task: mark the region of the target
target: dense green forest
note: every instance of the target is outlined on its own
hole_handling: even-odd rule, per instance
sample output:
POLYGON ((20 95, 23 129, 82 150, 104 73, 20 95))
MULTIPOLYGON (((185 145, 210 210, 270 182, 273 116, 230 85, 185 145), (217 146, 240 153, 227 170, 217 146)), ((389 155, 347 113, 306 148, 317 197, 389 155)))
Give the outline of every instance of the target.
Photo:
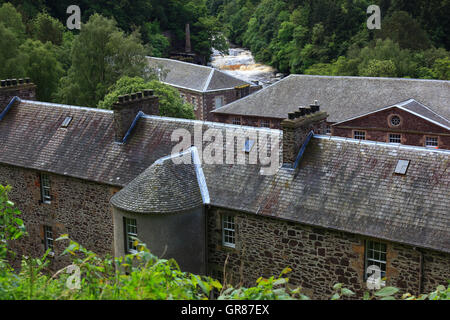
POLYGON ((450 2, 445 0, 208 0, 207 4, 211 14, 217 17, 225 26, 225 34, 231 43, 249 48, 258 61, 268 64, 285 73, 332 75, 377 76, 446 79, 450 79, 450 21, 449 15, 450 10, 450 2), (366 12, 368 7, 374 4, 380 6, 382 19, 381 30, 369 30, 366 23, 369 16, 366 12))
POLYGON ((155 92, 164 93, 164 101, 178 108, 162 108, 164 116, 193 117, 192 106, 179 101, 175 89, 157 84, 154 76, 147 66, 145 56, 168 56, 171 51, 184 50, 185 40, 185 26, 188 22, 191 27, 191 40, 194 53, 204 61, 209 59, 213 47, 225 49, 226 43, 217 19, 209 15, 205 0, 184 0, 98 1, 77 1, 81 11, 82 30, 69 30, 66 26, 66 22, 70 15, 65 11, 74 1, 39 1, 32 0, 0 1, 0 79, 29 77, 38 85, 37 98, 42 101, 50 101, 68 104, 96 107, 116 86, 123 77, 140 77, 144 83, 153 85, 155 92))
MULTIPOLYGON (((141 83, 156 85, 155 78, 147 67, 145 55, 168 57, 171 52, 183 51, 185 43, 185 24, 191 25, 191 39, 193 52, 204 62, 208 62, 213 47, 223 52, 227 49, 226 37, 231 43, 249 48, 257 60, 270 65, 284 73, 331 75, 377 76, 435 79, 450 79, 450 18, 450 2, 445 0, 283 0, 145 0, 101 1, 81 0, 77 3, 81 10, 82 30, 70 30, 66 27, 67 9, 73 1, 21 0, 0 1, 0 79, 30 77, 38 86, 37 96, 39 100, 96 107, 115 89, 122 77, 139 78, 141 83), (380 4, 382 17, 382 30, 368 30, 366 23, 368 17, 367 8, 370 4, 380 4)), ((189 106, 169 99, 167 103, 180 106, 179 108, 167 108, 169 116, 186 117, 189 106)), ((170 88, 164 88, 165 97, 175 97, 170 88)))

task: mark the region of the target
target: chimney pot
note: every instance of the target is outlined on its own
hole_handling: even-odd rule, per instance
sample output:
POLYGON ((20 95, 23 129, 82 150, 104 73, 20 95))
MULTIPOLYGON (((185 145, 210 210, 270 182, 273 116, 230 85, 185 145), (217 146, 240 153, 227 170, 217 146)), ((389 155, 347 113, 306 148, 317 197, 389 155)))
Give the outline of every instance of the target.
POLYGON ((143 95, 143 93, 142 92, 138 92, 137 95, 137 99, 142 99, 143 95))
POLYGON ((124 101, 124 96, 119 96, 118 99, 120 103, 123 103, 124 101))
POLYGON ((6 86, 10 86, 11 84, 11 79, 6 79, 6 86))
POLYGON ((152 96, 153 94, 153 90, 147 90, 149 89, 145 90, 144 91, 144 96, 149 97, 147 96, 152 96))
POLYGON ((23 84, 24 83, 24 79, 21 78, 18 80, 19 84, 23 84))
POLYGON ((123 97, 125 102, 130 101, 130 96, 128 95, 124 95, 123 97))
POLYGON ((12 85, 15 86, 17 85, 17 79, 12 79, 12 85))
POLYGON ((31 82, 31 79, 27 77, 26 79, 25 77, 25 81, 27 84, 31 82))
POLYGON ((6 80, 1 80, 1 87, 5 87, 6 85, 6 80))
POLYGON ((136 96, 137 97, 136 93, 132 93, 131 96, 131 100, 136 100, 136 96))
POLYGON ((305 107, 299 107, 299 111, 301 115, 301 116, 305 116, 306 114, 305 107))
POLYGON ((296 114, 293 112, 289 113, 288 112, 288 117, 291 121, 292 120, 296 118, 296 114))

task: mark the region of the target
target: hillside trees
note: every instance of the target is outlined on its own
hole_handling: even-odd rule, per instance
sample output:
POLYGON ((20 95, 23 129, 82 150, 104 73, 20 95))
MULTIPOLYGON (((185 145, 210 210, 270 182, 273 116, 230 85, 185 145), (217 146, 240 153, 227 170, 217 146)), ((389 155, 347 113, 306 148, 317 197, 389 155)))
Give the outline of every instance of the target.
POLYGON ((62 79, 57 95, 58 102, 95 107, 100 100, 105 96, 109 87, 113 85, 123 75, 131 76, 144 75, 146 67, 144 48, 140 41, 140 37, 138 33, 127 35, 118 28, 115 21, 95 14, 83 25, 80 34, 74 39, 71 57, 72 62, 67 76, 62 79))
POLYGON ((360 0, 314 0, 208 0, 208 7, 212 14, 216 14, 225 26, 225 33, 232 43, 246 47, 251 50, 257 61, 271 65, 283 73, 300 73, 330 75, 382 75, 399 77, 442 78, 446 75, 445 59, 449 57, 450 43, 450 20, 443 12, 450 12, 450 2, 442 0, 425 1, 383 0, 376 1, 360 0), (372 4, 380 4, 382 15, 382 30, 368 30, 366 8, 372 4), (440 58, 445 60, 436 63, 440 58))

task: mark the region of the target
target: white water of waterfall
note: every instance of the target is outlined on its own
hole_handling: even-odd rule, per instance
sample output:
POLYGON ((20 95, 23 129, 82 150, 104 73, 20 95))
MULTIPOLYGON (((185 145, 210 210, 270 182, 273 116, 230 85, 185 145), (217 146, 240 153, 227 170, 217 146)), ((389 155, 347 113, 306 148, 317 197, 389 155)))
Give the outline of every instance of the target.
POLYGON ((235 77, 246 81, 253 82, 257 81, 264 87, 274 83, 281 79, 282 75, 270 66, 256 63, 254 58, 249 50, 238 48, 230 48, 228 54, 224 55, 214 49, 211 59, 211 66, 222 71, 234 76, 235 77))

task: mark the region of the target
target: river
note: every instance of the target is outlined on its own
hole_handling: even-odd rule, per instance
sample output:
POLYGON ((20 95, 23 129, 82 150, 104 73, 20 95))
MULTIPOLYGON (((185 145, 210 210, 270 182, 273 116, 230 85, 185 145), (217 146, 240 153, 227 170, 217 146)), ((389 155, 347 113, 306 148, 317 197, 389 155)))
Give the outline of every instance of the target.
POLYGON ((256 63, 252 54, 249 50, 241 48, 230 48, 228 54, 229 55, 223 55, 218 51, 214 49, 211 57, 211 61, 210 65, 215 68, 234 76, 235 77, 243 80, 252 82, 257 81, 264 87, 274 83, 281 79, 283 75, 279 73, 273 68, 269 66, 257 63, 256 63))

